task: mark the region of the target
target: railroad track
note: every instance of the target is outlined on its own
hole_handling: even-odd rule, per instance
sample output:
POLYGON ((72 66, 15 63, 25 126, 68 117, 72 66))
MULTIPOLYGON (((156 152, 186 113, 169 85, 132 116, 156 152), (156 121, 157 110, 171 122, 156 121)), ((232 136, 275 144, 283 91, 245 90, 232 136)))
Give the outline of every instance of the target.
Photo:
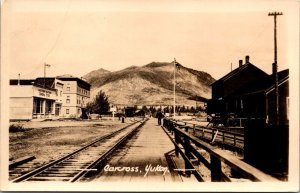
POLYGON ((19 177, 15 178, 12 182, 35 181, 60 181, 75 182, 79 180, 84 176, 91 171, 98 170, 93 167, 103 163, 118 147, 135 133, 139 128, 143 126, 148 119, 144 120, 135 122, 121 129, 101 137, 98 139, 84 146, 69 154, 51 162, 29 172, 19 177))

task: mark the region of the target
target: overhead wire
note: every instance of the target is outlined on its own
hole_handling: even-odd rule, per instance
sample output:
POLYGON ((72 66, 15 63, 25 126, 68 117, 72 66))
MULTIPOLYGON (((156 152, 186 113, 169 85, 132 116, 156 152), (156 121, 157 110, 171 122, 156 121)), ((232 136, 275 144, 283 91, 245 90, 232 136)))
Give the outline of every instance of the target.
POLYGON ((62 24, 60 29, 57 35, 53 45, 52 46, 43 58, 42 58, 41 62, 45 61, 49 55, 54 49, 58 43, 58 42, 60 38, 65 25, 66 19, 69 12, 70 4, 70 0, 68 1, 67 10, 65 12, 62 24))
MULTIPOLYGON (((268 28, 266 27, 267 23, 263 23, 260 27, 261 29, 257 34, 255 37, 248 46, 238 49, 238 51, 237 52, 233 52, 228 56, 229 60, 232 60, 232 56, 237 53, 245 54, 247 55, 248 53, 256 42, 257 42, 257 40, 261 38, 263 34, 267 31, 268 28)), ((229 62, 232 63, 232 61, 229 62)))
POLYGON ((62 24, 60 30, 59 30, 55 40, 53 44, 47 52, 42 58, 33 68, 33 70, 23 75, 25 76, 33 74, 35 71, 39 70, 44 67, 44 63, 45 61, 54 49, 58 43, 60 39, 62 33, 65 25, 67 16, 69 12, 70 6, 70 0, 68 0, 67 8, 66 9, 63 19, 62 24))

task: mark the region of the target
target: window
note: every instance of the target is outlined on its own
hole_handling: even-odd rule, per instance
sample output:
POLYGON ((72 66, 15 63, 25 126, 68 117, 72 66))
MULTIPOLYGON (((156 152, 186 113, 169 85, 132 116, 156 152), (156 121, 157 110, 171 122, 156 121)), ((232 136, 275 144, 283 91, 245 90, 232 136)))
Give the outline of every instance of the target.
POLYGON ((62 96, 62 91, 60 91, 60 96, 62 96))
POLYGON ((70 103, 70 96, 67 96, 66 103, 70 103))
POLYGON ((66 109, 66 114, 69 114, 69 109, 66 109))
POLYGON ((33 105, 33 113, 35 114, 42 113, 43 108, 42 107, 42 103, 41 99, 37 98, 34 98, 33 105))
POLYGON ((80 110, 82 109, 78 108, 77 110, 77 114, 80 114, 80 110))
POLYGON ((69 91, 70 91, 70 87, 67 87, 66 90, 69 91))
POLYGON ((45 114, 51 114, 53 109, 53 103, 52 102, 47 100, 45 104, 45 114))
POLYGON ((60 115, 61 105, 57 104, 55 106, 55 115, 58 115, 56 116, 60 115))

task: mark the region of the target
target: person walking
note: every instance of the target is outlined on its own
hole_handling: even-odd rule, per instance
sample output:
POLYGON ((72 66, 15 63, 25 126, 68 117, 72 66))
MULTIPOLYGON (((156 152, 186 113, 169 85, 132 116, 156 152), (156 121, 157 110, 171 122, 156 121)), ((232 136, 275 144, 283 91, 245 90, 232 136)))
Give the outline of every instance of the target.
POLYGON ((161 125, 161 120, 164 116, 162 112, 159 110, 156 115, 156 116, 158 120, 158 125, 161 125))

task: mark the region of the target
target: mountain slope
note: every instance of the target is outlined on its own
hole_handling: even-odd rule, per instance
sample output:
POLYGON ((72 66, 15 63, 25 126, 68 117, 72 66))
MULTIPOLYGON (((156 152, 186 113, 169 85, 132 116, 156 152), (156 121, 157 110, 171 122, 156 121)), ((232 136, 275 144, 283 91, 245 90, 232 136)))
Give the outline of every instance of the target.
MULTIPOLYGON (((110 102, 114 104, 125 105, 153 105, 157 104, 162 105, 169 105, 173 104, 174 67, 173 63, 153 62, 142 67, 132 66, 122 70, 114 72, 103 71, 103 69, 100 69, 87 74, 83 77, 92 85, 91 98, 95 96, 99 90, 103 90, 109 97, 110 102)), ((211 92, 210 84, 215 81, 208 73, 187 68, 179 64, 179 67, 176 71, 176 103, 181 105, 186 104, 195 105, 195 101, 189 100, 187 98, 197 95, 206 98, 210 98, 211 92)))

